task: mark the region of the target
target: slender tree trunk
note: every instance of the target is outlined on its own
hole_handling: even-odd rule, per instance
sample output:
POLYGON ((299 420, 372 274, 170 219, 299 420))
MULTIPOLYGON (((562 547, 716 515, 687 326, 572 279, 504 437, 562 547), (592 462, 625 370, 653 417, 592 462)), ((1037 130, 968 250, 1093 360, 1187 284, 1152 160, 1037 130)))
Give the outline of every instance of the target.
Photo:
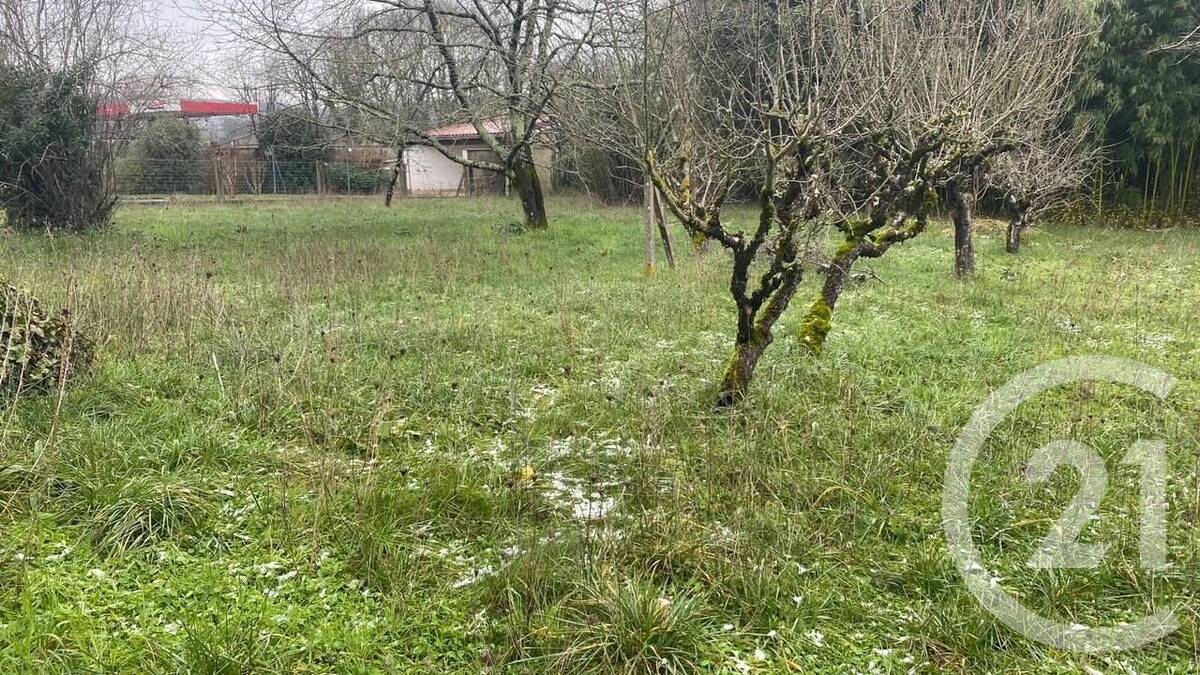
POLYGON ((764 352, 774 339, 769 328, 761 328, 756 325, 756 313, 753 308, 743 303, 739 303, 738 332, 732 357, 723 379, 717 404, 718 408, 729 408, 740 404, 747 396, 754 374, 764 352))
POLYGON ((1006 243, 1006 251, 1010 254, 1018 254, 1020 251, 1022 235, 1027 226, 1028 220, 1027 213, 1023 210, 1017 212, 1010 221, 1007 232, 1006 243))
POLYGON ((660 237, 662 241, 669 268, 673 270, 677 267, 671 238, 669 228, 669 220, 663 198, 657 189, 652 187, 654 200, 656 221, 657 221, 660 237))
POLYGON ((973 219, 974 193, 969 189, 964 189, 960 180, 951 181, 948 187, 949 199, 952 207, 951 216, 954 227, 955 261, 954 270, 955 275, 960 278, 965 278, 974 274, 976 270, 976 264, 973 237, 973 219))
POLYGON ((655 276, 657 270, 656 257, 657 250, 656 231, 656 222, 657 218, 655 189, 651 182, 647 181, 644 186, 644 233, 643 241, 644 247, 644 272, 646 276, 651 277, 655 276))
POLYGON ((1187 162, 1185 166, 1185 173, 1183 181, 1182 209, 1186 212, 1191 203, 1192 195, 1192 181, 1195 165, 1194 159, 1195 155, 1196 142, 1194 140, 1190 146, 1187 162))
POLYGON ((392 172, 392 176, 387 189, 385 197, 385 207, 391 207, 397 186, 403 178, 404 185, 401 188, 401 195, 407 195, 407 179, 403 156, 403 150, 402 148, 397 151, 396 162, 392 172))
POLYGON ((526 227, 530 229, 548 229, 548 222, 542 186, 539 174, 530 154, 527 150, 523 159, 513 167, 513 181, 522 205, 526 227))
POLYGON ((1152 167, 1151 158, 1146 158, 1146 179, 1143 197, 1142 212, 1143 218, 1147 217, 1150 211, 1151 199, 1150 187, 1151 185, 1152 167))
POLYGON ((1155 211, 1160 210, 1160 187, 1159 187, 1162 171, 1162 164, 1161 155, 1155 158, 1155 169, 1153 185, 1151 193, 1151 198, 1153 202, 1155 211))
POLYGON ((1177 203, 1178 187, 1181 182, 1177 180, 1180 174, 1180 145, 1177 143, 1171 143, 1171 172, 1166 182, 1166 212, 1173 216, 1183 211, 1176 211, 1177 203))

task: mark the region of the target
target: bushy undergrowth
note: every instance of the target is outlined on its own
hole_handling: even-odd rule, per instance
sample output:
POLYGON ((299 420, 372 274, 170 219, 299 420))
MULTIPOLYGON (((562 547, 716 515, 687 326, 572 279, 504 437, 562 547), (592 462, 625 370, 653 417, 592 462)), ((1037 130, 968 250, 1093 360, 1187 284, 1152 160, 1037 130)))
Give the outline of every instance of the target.
POLYGON ((66 382, 70 378, 90 366, 93 355, 93 344, 78 331, 70 314, 65 310, 56 315, 45 311, 36 300, 0 279, 0 408, 12 397, 27 393, 40 392, 66 382))
POLYGON ((66 390, 61 407, 46 397, 24 397, 0 416, 0 672, 172 672, 633 673, 1188 672, 1196 658, 1195 411, 1200 405, 1200 342, 1190 328, 1200 295, 1200 234, 1046 227, 1034 233, 1020 258, 1003 254, 1003 228, 980 232, 981 275, 969 284, 949 281, 951 243, 947 229, 908 246, 852 287, 820 361, 782 342, 764 364, 753 398, 735 414, 715 414, 708 405, 732 340, 723 259, 685 252, 676 271, 649 280, 641 275, 639 213, 561 202, 552 230, 513 237, 492 228, 518 213, 510 201, 411 200, 388 209, 356 204, 122 211, 118 229, 88 240, 0 237, 5 273, 105 332, 93 375, 66 390), (981 457, 972 508, 978 540, 998 578, 1031 605, 1083 625, 1124 620, 1156 602, 1180 607, 1181 631, 1142 651, 1105 656, 1059 652, 1022 639, 986 613, 964 588, 941 535, 940 492, 946 457, 969 414, 994 388, 1036 363, 1083 352, 1145 360, 1180 377, 1178 392, 1165 404, 1104 384, 1052 392, 1001 427, 981 457), (1115 544, 1107 566, 1096 570, 1030 573, 1024 563, 1070 496, 1073 476, 1030 487, 1020 468, 1028 453, 1058 436, 1086 439, 1111 463, 1109 495, 1085 536, 1115 544), (1137 472, 1116 467, 1132 441, 1162 437, 1172 450, 1171 570, 1151 573, 1137 567, 1137 472))

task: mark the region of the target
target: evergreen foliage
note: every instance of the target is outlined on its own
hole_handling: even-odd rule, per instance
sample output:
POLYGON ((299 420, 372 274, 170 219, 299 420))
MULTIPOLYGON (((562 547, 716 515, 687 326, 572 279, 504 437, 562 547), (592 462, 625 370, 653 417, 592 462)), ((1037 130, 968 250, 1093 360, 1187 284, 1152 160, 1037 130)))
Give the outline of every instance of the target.
POLYGON ((108 225, 115 202, 108 177, 109 149, 99 140, 100 124, 97 112, 97 101, 87 93, 90 74, 86 71, 56 72, 0 66, 0 208, 5 212, 8 224, 15 228, 78 232, 96 229, 108 225))
POLYGON ((200 130, 193 124, 183 119, 171 118, 159 118, 150 122, 132 144, 130 156, 121 163, 119 168, 124 186, 137 193, 190 193, 200 180, 204 150, 200 130))
POLYGON ((264 117, 258 128, 257 137, 263 158, 277 168, 272 173, 279 184, 274 187, 276 192, 307 191, 317 186, 317 162, 329 161, 330 153, 326 129, 309 117, 289 111, 281 111, 264 117), (284 171, 280 166, 288 167, 284 171))
POLYGON ((1101 26, 1089 57, 1089 67, 1080 86, 1080 110, 1100 131, 1104 144, 1109 147, 1115 172, 1106 183, 1120 185, 1117 196, 1122 205, 1180 215, 1192 211, 1197 203, 1195 169, 1198 160, 1196 144, 1200 136, 1200 59, 1162 48, 1177 42, 1200 25, 1200 6, 1192 0, 1101 0, 1096 13, 1101 26))

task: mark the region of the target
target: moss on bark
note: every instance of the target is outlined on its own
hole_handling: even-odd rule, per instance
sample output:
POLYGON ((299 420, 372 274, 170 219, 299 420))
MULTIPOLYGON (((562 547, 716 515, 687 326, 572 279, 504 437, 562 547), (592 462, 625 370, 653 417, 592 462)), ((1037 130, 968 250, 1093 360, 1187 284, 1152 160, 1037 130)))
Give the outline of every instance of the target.
POLYGON ((815 300, 808 313, 798 336, 800 343, 814 355, 820 355, 827 337, 831 330, 833 314, 832 310, 822 292, 815 300))

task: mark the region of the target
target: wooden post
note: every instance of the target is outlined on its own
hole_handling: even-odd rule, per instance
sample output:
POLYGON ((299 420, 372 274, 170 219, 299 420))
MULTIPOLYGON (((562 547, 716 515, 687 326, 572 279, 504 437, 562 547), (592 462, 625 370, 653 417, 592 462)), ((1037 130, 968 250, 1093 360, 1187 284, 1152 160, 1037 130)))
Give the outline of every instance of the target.
POLYGON ((315 166, 316 188, 318 196, 324 196, 326 191, 325 180, 322 163, 321 161, 317 161, 314 164, 315 166))
POLYGON ((215 191, 218 201, 224 202, 224 183, 222 173, 222 166, 221 159, 219 154, 215 154, 213 160, 213 170, 215 191))
POLYGON ((656 273, 656 254, 657 244, 655 231, 657 218, 655 189, 651 182, 647 180, 644 187, 644 235, 645 275, 652 278, 656 273))
POLYGON ((399 192, 402 197, 407 197, 411 196, 409 187, 407 159, 402 148, 398 153, 398 160, 400 165, 399 184, 399 192))
POLYGON ((669 269, 674 270, 676 267, 676 263, 668 225, 668 219, 664 200, 661 193, 656 189, 652 188, 655 214, 660 236, 662 240, 668 263, 669 269))

